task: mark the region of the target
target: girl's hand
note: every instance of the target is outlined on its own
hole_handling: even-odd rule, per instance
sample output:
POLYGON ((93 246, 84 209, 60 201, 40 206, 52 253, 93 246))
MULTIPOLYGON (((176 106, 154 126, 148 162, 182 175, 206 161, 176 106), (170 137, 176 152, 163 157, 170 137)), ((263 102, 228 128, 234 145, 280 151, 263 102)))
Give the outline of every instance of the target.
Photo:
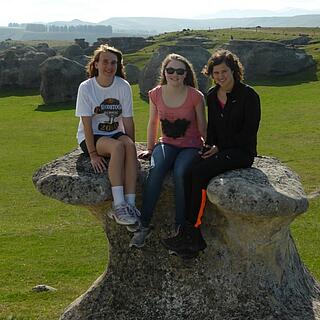
POLYGON ((217 153, 219 151, 217 147, 214 145, 215 146, 204 145, 201 151, 200 152, 201 158, 205 159, 210 157, 217 153))
POLYGON ((91 161, 90 161, 95 173, 101 173, 107 170, 106 161, 103 157, 100 156, 96 153, 92 154, 90 156, 91 161))
POLYGON ((146 160, 150 160, 152 153, 152 151, 150 150, 146 150, 148 151, 143 151, 138 154, 138 159, 146 160))

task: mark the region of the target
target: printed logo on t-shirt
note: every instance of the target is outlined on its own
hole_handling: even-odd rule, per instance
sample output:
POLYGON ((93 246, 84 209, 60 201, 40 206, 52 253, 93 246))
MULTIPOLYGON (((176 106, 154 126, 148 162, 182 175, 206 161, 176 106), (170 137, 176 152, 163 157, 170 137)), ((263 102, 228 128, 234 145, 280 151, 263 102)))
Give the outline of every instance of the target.
POLYGON ((172 122, 167 119, 160 119, 161 123, 162 131, 167 137, 175 138, 174 139, 185 136, 186 131, 190 125, 190 121, 189 121, 185 119, 178 119, 172 122))
POLYGON ((98 130, 103 131, 111 132, 117 129, 119 125, 119 121, 118 117, 121 115, 122 111, 122 107, 119 101, 119 100, 112 98, 106 98, 99 106, 95 107, 94 112, 96 114, 104 114, 104 119, 105 121, 99 123, 98 126, 98 130))

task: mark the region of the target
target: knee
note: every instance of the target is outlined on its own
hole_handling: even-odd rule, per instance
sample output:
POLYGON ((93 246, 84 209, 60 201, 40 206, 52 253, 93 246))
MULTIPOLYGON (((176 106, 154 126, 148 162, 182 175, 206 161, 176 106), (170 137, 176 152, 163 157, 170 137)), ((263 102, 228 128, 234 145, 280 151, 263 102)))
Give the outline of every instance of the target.
POLYGON ((112 154, 124 154, 125 150, 125 145, 122 141, 118 140, 116 140, 113 146, 112 154))
POLYGON ((128 140, 122 141, 126 150, 126 152, 132 152, 136 153, 136 148, 135 143, 130 139, 126 139, 128 140))
POLYGON ((173 175, 175 181, 179 182, 183 182, 188 170, 185 168, 180 167, 176 167, 174 170, 173 175))

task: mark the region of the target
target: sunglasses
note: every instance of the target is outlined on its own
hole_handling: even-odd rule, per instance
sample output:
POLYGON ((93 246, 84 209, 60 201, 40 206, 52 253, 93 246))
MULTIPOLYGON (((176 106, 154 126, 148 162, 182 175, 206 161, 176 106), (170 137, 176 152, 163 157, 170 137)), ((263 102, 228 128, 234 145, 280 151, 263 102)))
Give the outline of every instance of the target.
POLYGON ((165 71, 169 74, 174 74, 175 71, 177 74, 178 75, 184 75, 186 71, 186 69, 180 68, 174 69, 176 68, 169 67, 164 69, 167 70, 165 71))

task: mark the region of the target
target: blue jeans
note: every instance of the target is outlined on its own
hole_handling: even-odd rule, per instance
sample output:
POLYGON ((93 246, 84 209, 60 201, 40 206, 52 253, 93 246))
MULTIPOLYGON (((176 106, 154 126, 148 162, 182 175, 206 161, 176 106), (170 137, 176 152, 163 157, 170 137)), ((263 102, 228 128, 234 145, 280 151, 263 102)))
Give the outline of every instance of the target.
POLYGON ((199 149, 195 148, 180 148, 167 144, 161 143, 156 145, 153 151, 151 159, 151 166, 144 189, 141 213, 141 222, 144 227, 148 226, 151 220, 155 206, 160 196, 163 182, 167 173, 171 168, 173 171, 173 176, 175 191, 175 203, 176 211, 175 222, 176 226, 184 224, 186 216, 184 181, 184 176, 187 170, 198 156, 199 149))

